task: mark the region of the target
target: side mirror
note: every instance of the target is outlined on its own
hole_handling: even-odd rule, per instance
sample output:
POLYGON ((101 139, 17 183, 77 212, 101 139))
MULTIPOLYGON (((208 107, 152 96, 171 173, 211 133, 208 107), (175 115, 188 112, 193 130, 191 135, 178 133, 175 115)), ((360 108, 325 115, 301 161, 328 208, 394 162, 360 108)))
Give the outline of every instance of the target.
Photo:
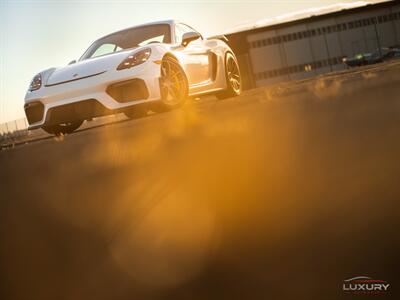
POLYGON ((186 47, 189 43, 195 40, 196 40, 202 36, 197 32, 187 32, 186 34, 185 32, 182 38, 182 42, 181 44, 186 47))
POLYGON ((69 65, 76 63, 76 60, 71 60, 73 61, 69 62, 68 66, 69 65))

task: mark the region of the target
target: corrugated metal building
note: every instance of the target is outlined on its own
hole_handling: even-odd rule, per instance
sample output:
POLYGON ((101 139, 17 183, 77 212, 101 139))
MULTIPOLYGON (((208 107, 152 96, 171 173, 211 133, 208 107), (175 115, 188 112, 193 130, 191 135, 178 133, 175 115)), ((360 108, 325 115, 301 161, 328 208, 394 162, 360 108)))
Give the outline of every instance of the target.
POLYGON ((238 57, 244 81, 244 89, 268 85, 284 81, 302 79, 324 73, 344 69, 342 58, 352 56, 358 53, 375 51, 379 47, 400 46, 400 1, 387 1, 372 4, 357 2, 350 8, 344 4, 340 4, 315 11, 310 11, 299 15, 294 14, 281 20, 272 20, 261 26, 254 26, 230 33, 224 34, 228 37, 230 45, 238 57))

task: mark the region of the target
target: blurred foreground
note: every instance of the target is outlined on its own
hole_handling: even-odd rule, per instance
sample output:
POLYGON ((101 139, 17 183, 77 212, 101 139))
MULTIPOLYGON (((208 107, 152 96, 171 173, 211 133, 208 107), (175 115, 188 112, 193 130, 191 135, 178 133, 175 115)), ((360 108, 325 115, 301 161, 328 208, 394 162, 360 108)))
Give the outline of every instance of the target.
POLYGON ((391 70, 379 73, 367 71, 354 78, 343 76, 316 79, 303 84, 268 89, 238 98, 199 106, 189 104, 181 110, 122 123, 4 150, 0 154, 1 197, 0 212, 0 274, 1 278, 0 299, 332 299, 343 298, 342 280, 356 276, 369 276, 391 283, 391 297, 398 290, 400 242, 398 238, 400 198, 400 87, 399 64, 391 70))

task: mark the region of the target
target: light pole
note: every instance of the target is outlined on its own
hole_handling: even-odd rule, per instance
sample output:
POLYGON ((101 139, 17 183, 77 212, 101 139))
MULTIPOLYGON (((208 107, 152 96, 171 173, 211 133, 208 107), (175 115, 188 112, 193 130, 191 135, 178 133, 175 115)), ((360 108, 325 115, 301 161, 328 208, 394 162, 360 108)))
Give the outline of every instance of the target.
POLYGON ((382 57, 382 54, 380 41, 378 32, 376 24, 377 24, 377 21, 375 16, 373 19, 373 23, 376 37, 378 48, 379 56, 382 57))
POLYGON ((325 28, 323 28, 323 35, 326 48, 328 57, 328 61, 331 73, 333 70, 331 63, 331 60, 330 53, 327 40, 325 30, 325 28))

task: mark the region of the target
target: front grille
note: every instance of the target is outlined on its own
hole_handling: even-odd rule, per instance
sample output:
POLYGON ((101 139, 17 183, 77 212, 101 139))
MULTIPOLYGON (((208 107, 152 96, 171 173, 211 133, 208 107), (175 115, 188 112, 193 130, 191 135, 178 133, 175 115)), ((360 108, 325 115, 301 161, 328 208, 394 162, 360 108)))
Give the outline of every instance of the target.
POLYGON ((146 85, 142 79, 136 79, 138 78, 130 80, 116 83, 109 86, 106 91, 113 99, 120 103, 124 103, 132 101, 143 100, 147 99, 149 97, 149 93, 147 89, 146 85))
POLYGON ((40 102, 32 102, 30 103, 26 103, 24 106, 25 113, 29 124, 32 124, 41 121, 43 117, 44 109, 44 105, 40 102))
POLYGON ((102 116, 113 113, 112 110, 108 109, 96 100, 94 99, 90 99, 82 101, 73 103, 59 106, 55 107, 49 109, 46 116, 46 124, 58 124, 71 122, 81 120, 90 119, 96 117, 102 116))

